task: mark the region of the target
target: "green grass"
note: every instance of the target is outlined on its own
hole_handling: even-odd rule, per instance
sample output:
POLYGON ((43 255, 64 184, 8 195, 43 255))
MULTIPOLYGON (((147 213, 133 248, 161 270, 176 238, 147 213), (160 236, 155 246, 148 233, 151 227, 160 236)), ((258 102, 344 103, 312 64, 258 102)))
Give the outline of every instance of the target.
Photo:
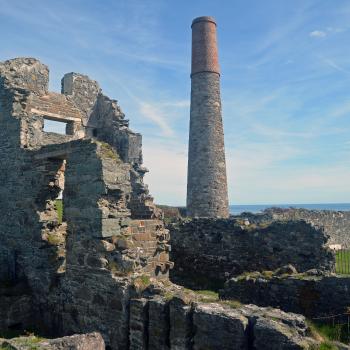
POLYGON ((337 348, 336 346, 331 344, 328 342, 325 342, 321 343, 318 349, 319 350, 338 350, 338 346, 337 348))
POLYGON ((62 224, 63 218, 63 203, 62 199, 56 199, 55 204, 55 208, 57 212, 58 216, 58 220, 59 224, 62 224))
POLYGON ((335 255, 336 259, 336 273, 341 274, 346 274, 346 275, 350 274, 350 250, 340 250, 342 251, 337 251, 335 255))
MULTIPOLYGON (((308 322, 309 326, 310 326, 311 330, 315 331, 325 339, 324 346, 328 345, 328 341, 336 341, 348 344, 350 340, 350 335, 348 331, 348 327, 347 324, 335 324, 334 326, 330 324, 312 323, 308 322)), ((327 347, 323 349, 328 349, 327 347)), ((329 349, 333 349, 332 347, 329 349)))
MULTIPOLYGON (((3 337, 9 339, 16 338, 13 341, 14 346, 9 345, 11 344, 2 343, 2 345, 0 345, 0 350, 12 350, 18 347, 16 346, 24 346, 29 350, 38 350, 42 348, 39 345, 39 343, 46 339, 30 333, 23 335, 23 332, 16 331, 14 332, 9 332, 11 333, 6 332, 7 337, 3 337)), ((1 338, 5 334, 0 334, 1 338)))

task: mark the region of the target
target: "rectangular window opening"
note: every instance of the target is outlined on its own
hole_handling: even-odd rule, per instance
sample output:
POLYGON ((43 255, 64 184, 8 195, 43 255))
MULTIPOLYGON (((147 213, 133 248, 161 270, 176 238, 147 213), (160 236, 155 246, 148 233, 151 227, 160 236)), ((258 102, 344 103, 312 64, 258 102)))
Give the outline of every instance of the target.
POLYGON ((44 118, 44 126, 43 131, 45 132, 49 132, 63 135, 67 135, 67 123, 65 122, 60 121, 56 121, 44 118))

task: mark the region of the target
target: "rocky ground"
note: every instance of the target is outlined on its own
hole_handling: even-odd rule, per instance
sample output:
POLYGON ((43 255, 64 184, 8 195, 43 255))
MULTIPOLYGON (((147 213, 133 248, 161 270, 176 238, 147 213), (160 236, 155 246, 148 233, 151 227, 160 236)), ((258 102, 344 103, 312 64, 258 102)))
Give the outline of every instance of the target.
POLYGON ((44 339, 39 337, 33 336, 24 336, 11 339, 0 339, 0 350, 105 350, 105 345, 104 341, 102 337, 99 333, 88 333, 90 334, 85 334, 69 336, 61 338, 53 339, 44 339))

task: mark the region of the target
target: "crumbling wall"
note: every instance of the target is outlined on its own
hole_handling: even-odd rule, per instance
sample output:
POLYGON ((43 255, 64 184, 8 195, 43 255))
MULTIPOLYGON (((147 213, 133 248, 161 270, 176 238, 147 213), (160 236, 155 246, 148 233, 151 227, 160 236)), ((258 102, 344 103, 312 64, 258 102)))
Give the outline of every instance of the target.
POLYGON ((244 350, 253 349, 266 350, 293 349, 308 349, 312 345, 316 345, 315 341, 308 337, 309 331, 303 316, 292 314, 288 314, 276 309, 265 309, 250 305, 234 308, 228 305, 213 303, 196 303, 188 304, 177 298, 168 301, 160 297, 156 297, 149 300, 145 299, 132 299, 130 305, 130 349, 174 350, 179 349, 188 350, 213 349, 239 349, 244 350))
POLYGON ((109 144, 116 150, 122 161, 130 164, 130 177, 132 189, 130 199, 128 205, 131 211, 132 218, 137 219, 162 219, 162 212, 154 204, 147 185, 143 181, 143 177, 148 170, 142 165, 143 161, 142 156, 142 136, 129 129, 129 123, 116 100, 111 99, 102 93, 97 83, 86 76, 74 73, 71 73, 64 76, 62 80, 62 91, 80 110, 84 114, 83 122, 86 127, 86 135, 109 144))
POLYGON ((342 249, 346 249, 350 248, 350 212, 342 211, 318 210, 297 209, 293 208, 287 209, 274 208, 266 210, 266 213, 274 219, 281 220, 304 220, 317 227, 322 228, 329 235, 328 246, 336 245, 340 245, 342 249))
POLYGON ((247 271, 256 271, 273 270, 288 263, 292 264, 301 272, 314 268, 328 270, 333 270, 335 261, 333 253, 326 248, 327 236, 322 230, 318 229, 303 221, 294 221, 280 222, 276 221, 253 224, 243 219, 195 219, 191 220, 185 220, 169 225, 171 240, 171 260, 175 262, 175 266, 171 273, 171 280, 176 283, 198 289, 219 289, 227 279, 247 271))
MULTIPOLYGON (((0 65, 0 134, 3 140, 0 150, 2 161, 0 168, 2 217, 0 223, 1 244, 0 249, 0 259, 4 264, 0 271, 1 293, 10 295, 4 299, 12 305, 3 309, 1 325, 5 327, 31 327, 54 336, 100 330, 109 345, 114 349, 127 348, 128 340, 128 308, 134 280, 137 276, 166 280, 172 264, 169 259, 168 233, 159 217, 152 214, 158 210, 151 200, 150 207, 155 209, 144 212, 142 216, 132 215, 131 197, 138 180, 144 186, 140 177, 135 181, 131 177, 135 168, 130 159, 123 160, 114 144, 110 144, 86 137, 84 121, 88 116, 86 111, 94 107, 99 89, 96 84, 89 91, 90 96, 73 92, 70 96, 47 92, 48 72, 47 67, 33 59, 15 59, 0 65), (68 135, 51 134, 43 132, 43 122, 45 118, 67 122, 68 135), (55 201, 63 190, 63 223, 59 222, 55 201), (22 308, 24 312, 20 316, 17 311, 22 308), (23 306, 27 301, 29 308, 23 306), (38 79, 32 78, 37 73, 38 79), (47 74, 45 79, 40 74, 47 74), (40 85, 34 86, 35 80, 40 85), (18 294, 11 293, 16 289, 18 294)), ((84 89, 84 81, 73 75, 75 80, 84 89)), ((141 167, 141 149, 138 166, 141 167)))
POLYGON ((313 318, 347 313, 350 303, 350 299, 348 291, 350 288, 350 280, 347 276, 324 275, 319 275, 311 270, 309 273, 288 275, 288 274, 276 276, 256 273, 251 275, 247 274, 227 281, 224 288, 220 293, 220 298, 238 300, 244 303, 252 303, 256 305, 277 307, 287 312, 299 313, 313 318))
POLYGON ((61 93, 68 97, 83 114, 83 124, 86 128, 88 120, 93 109, 96 103, 97 96, 101 93, 101 89, 96 81, 90 79, 88 76, 72 72, 64 75, 61 81, 61 93))

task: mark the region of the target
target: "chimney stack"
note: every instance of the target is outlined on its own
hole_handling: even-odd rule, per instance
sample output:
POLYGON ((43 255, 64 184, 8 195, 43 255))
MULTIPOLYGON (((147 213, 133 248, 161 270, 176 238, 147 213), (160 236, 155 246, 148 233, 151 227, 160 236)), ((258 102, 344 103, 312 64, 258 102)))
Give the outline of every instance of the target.
POLYGON ((226 170, 223 127, 221 112, 220 81, 220 69, 219 65, 216 32, 216 23, 214 18, 206 16, 194 19, 192 23, 192 54, 191 87, 190 131, 189 140, 188 167, 187 198, 187 214, 192 217, 225 218, 229 216, 226 170))

